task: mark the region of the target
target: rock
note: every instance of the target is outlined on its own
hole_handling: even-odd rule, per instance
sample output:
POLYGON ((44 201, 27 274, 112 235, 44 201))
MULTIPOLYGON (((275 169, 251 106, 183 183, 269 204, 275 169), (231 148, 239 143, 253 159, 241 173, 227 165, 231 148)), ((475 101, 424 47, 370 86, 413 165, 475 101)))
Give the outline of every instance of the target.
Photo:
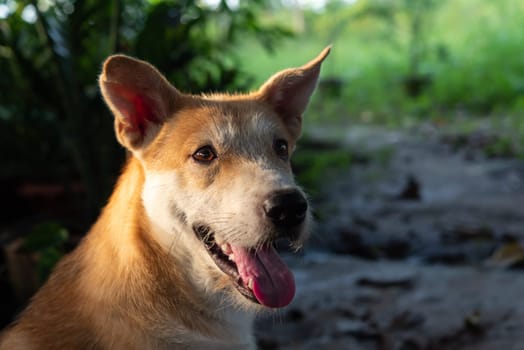
POLYGON ((416 277, 410 274, 397 276, 382 273, 380 274, 374 274, 370 276, 364 276, 357 279, 356 284, 359 286, 369 287, 382 289, 391 288, 399 288, 410 289, 414 286, 416 277))
POLYGON ((398 199, 403 200, 421 200, 421 191, 420 187, 421 187, 419 182, 413 175, 409 175, 407 178, 405 186, 397 197, 398 199))

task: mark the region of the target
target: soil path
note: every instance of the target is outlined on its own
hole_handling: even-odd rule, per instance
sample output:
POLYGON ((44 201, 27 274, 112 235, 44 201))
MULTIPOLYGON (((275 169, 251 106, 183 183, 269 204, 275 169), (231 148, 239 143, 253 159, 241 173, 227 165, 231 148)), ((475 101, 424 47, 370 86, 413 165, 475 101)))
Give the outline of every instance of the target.
POLYGON ((302 258, 290 257, 289 261, 296 274, 298 293, 293 304, 277 316, 259 321, 257 329, 261 349, 359 349, 402 350, 428 349, 524 350, 524 272, 518 268, 524 261, 524 172, 524 162, 512 159, 488 159, 474 142, 466 142, 467 147, 457 150, 453 148, 455 136, 427 127, 406 131, 391 131, 377 128, 353 127, 347 132, 318 128, 310 135, 319 140, 335 140, 361 159, 349 169, 333 172, 322 191, 314 200, 320 219, 313 237, 302 258))

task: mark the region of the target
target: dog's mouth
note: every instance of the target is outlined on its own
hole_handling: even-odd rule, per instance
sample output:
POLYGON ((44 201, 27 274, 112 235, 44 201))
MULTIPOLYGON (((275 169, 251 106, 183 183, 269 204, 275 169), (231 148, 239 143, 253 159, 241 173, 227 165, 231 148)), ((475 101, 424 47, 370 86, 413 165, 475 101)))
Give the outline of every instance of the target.
POLYGON ((198 238, 202 241, 206 249, 219 269, 233 280, 236 288, 243 296, 252 301, 271 308, 280 308, 288 305, 294 297, 295 291, 295 284, 293 274, 280 257, 271 243, 256 249, 242 247, 227 243, 218 245, 213 231, 207 225, 194 225, 193 229, 198 238))

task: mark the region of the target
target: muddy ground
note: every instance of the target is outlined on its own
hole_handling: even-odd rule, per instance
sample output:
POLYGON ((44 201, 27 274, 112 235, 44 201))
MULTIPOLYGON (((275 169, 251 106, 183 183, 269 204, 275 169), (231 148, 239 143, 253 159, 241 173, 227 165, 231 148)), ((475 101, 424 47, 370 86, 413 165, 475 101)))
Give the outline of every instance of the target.
POLYGON ((321 142, 335 142, 356 156, 350 169, 332 170, 325 178, 326 185, 314 196, 313 201, 319 219, 312 238, 301 256, 289 256, 288 260, 295 273, 297 282, 297 296, 290 306, 276 315, 260 319, 256 327, 260 349, 441 350, 455 349, 498 350, 524 350, 524 248, 524 163, 511 157, 487 157, 486 147, 497 138, 482 130, 465 136, 427 126, 401 131, 355 126, 345 131, 315 128, 309 136, 321 142))

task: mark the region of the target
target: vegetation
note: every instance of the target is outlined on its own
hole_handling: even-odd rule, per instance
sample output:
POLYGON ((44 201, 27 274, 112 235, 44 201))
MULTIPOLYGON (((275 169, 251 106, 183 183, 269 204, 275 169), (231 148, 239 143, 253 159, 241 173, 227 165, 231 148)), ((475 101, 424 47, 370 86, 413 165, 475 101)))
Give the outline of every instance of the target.
POLYGON ((44 222, 35 226, 29 234, 25 237, 21 246, 20 252, 24 254, 34 253, 38 254, 37 261, 37 274, 38 282, 43 283, 58 260, 63 256, 64 246, 69 236, 67 229, 55 222, 44 222))
POLYGON ((407 117, 426 118, 440 118, 456 115, 458 111, 473 115, 514 115, 513 124, 524 134, 522 115, 524 111, 524 61, 522 57, 524 50, 524 2, 517 0, 440 0, 397 0, 393 1, 371 0, 360 0, 351 5, 343 1, 333 0, 322 10, 309 10, 304 13, 304 25, 299 35, 280 46, 273 57, 257 50, 256 45, 247 42, 239 51, 247 64, 244 69, 257 73, 256 82, 261 82, 275 69, 274 62, 279 62, 279 67, 300 64, 304 57, 312 57, 325 45, 333 43, 334 48, 322 74, 328 87, 336 80, 342 86, 340 95, 330 101, 320 94, 322 101, 316 101, 311 117, 339 121, 347 118, 397 123, 407 117))
POLYGON ((330 174, 327 173, 327 170, 335 170, 348 169, 352 161, 352 154, 349 150, 342 148, 338 144, 328 145, 323 144, 318 148, 319 144, 308 140, 305 140, 300 143, 299 149, 292 159, 293 169, 297 177, 297 181, 303 186, 310 195, 317 195, 320 193, 322 184, 330 174))

